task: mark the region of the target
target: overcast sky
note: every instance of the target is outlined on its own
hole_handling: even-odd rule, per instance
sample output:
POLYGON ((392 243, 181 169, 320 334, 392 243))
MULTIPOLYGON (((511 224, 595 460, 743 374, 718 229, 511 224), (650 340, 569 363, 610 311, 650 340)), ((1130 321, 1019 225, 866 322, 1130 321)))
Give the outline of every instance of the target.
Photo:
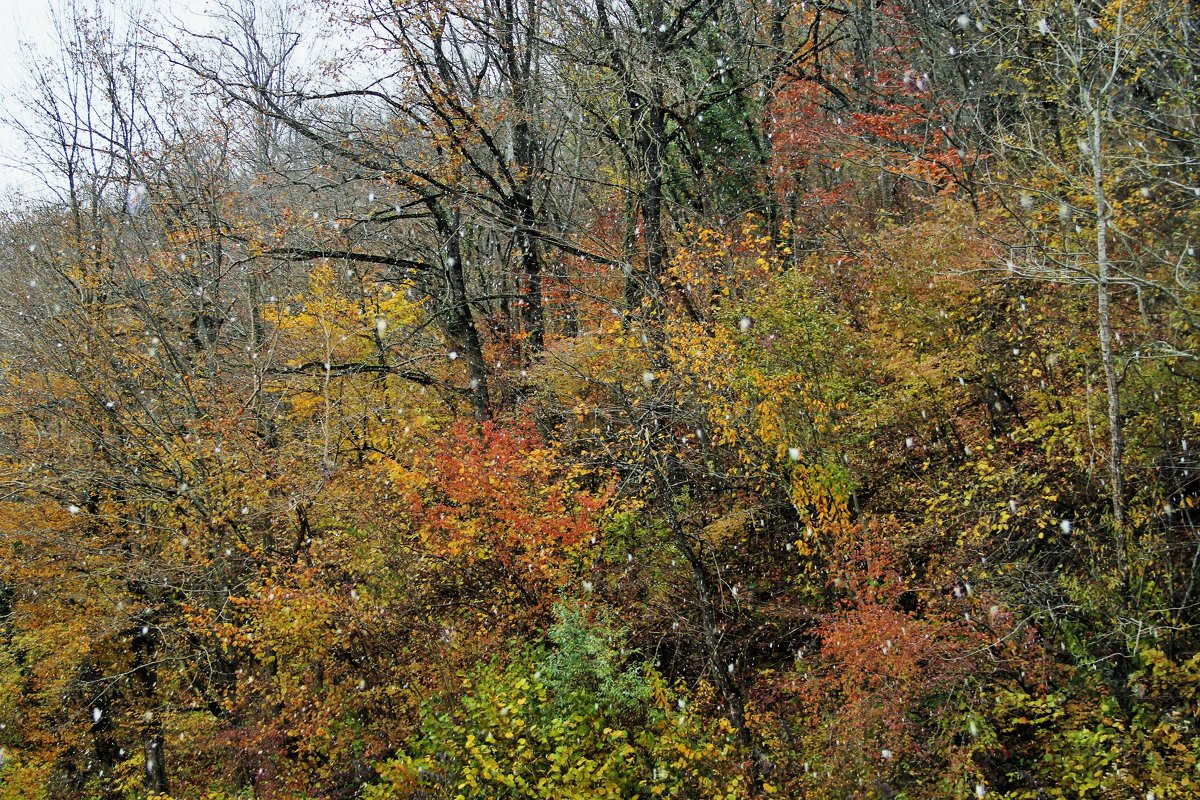
MULTIPOLYGON (((55 17, 58 11, 74 1, 84 8, 101 7, 109 18, 121 21, 130 17, 130 8, 140 8, 190 31, 212 29, 214 17, 218 10, 217 0, 0 0, 0 210, 9 208, 22 196, 34 198, 46 197, 48 193, 43 183, 21 167, 30 165, 29 149, 6 119, 29 120, 29 113, 22 98, 28 94, 21 89, 29 85, 28 67, 33 54, 48 56, 57 51, 55 17)), ((300 59, 310 65, 320 62, 332 49, 340 50, 352 41, 352 36, 340 30, 331 36, 328 28, 320 28, 316 16, 292 17, 290 24, 298 25, 304 36, 300 59)), ((263 15, 263 22, 268 25, 271 15, 267 10, 288 0, 255 0, 254 5, 263 15)), ((226 0, 235 5, 241 0, 226 0)))
MULTIPOLYGON (((6 118, 27 119, 28 112, 22 88, 29 84, 28 67, 32 54, 49 55, 56 51, 55 20, 57 10, 68 4, 71 0, 0 0, 0 120, 6 118)), ((29 162, 28 148, 10 124, 0 121, 0 209, 7 208, 22 194, 35 197, 46 195, 45 187, 21 167, 29 162)), ((187 22, 193 26, 203 25, 201 14, 211 3, 206 0, 79 0, 80 6, 89 7, 96 3, 115 19, 128 18, 128 8, 140 6, 187 22)))
MULTIPOLYGON (((40 0, 0 0, 0 107, 7 116, 19 116, 22 110, 19 100, 19 89, 24 79, 24 66, 27 60, 21 50, 22 41, 46 47, 52 38, 52 32, 49 1, 40 0)), ((13 166, 21 162, 20 140, 7 124, 0 127, 0 190, 3 194, 2 206, 8 206, 14 188, 29 184, 29 179, 13 166)))

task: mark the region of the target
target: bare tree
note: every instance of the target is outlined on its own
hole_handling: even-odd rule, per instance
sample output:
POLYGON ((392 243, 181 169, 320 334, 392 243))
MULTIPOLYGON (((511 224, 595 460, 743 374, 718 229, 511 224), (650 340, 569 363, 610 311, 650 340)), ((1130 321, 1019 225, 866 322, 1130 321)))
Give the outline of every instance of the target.
MULTIPOLYGON (((1191 245, 1170 241, 1176 234, 1151 223, 1154 211, 1143 206, 1144 216, 1133 216, 1115 206, 1134 207, 1139 200, 1166 194, 1190 205, 1196 167, 1194 135, 1190 143, 1179 133, 1195 123, 1170 126, 1175 133, 1164 131, 1163 118, 1188 112, 1146 76, 1142 65, 1179 19, 1180 9, 1169 5, 1150 13, 1084 2, 1071 2, 1019 13, 1015 20, 988 19, 993 31, 1011 57, 1009 74, 1035 101, 992 121, 996 148, 1005 158, 1002 181, 1009 189, 1011 217, 1030 234, 1011 259, 1010 270, 1028 277, 1087 286, 1095 298, 1097 340, 1106 398, 1108 487, 1119 572, 1127 575, 1129 550, 1122 385, 1129 360, 1143 354, 1123 355, 1116 310, 1120 295, 1137 297, 1144 317, 1150 297, 1191 314, 1179 300, 1192 290, 1179 270, 1165 280, 1155 278, 1156 266, 1175 265, 1191 245)), ((1169 222, 1187 236, 1188 224, 1183 217, 1169 222)))

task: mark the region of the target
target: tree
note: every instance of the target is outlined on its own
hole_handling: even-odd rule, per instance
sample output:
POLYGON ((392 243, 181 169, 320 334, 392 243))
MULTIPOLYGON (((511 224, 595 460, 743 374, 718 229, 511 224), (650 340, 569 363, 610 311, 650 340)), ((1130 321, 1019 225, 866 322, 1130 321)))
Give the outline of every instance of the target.
MULTIPOLYGON (((1163 131, 1159 109, 1172 108, 1178 100, 1142 79, 1141 60, 1171 35, 1165 29, 1189 18, 1173 7, 1145 10, 1077 3, 1033 7, 1020 14, 1015 25, 997 25, 996 36, 1004 39, 1011 55, 1008 68, 1014 80, 1043 106, 1035 115, 1032 108, 1010 120, 999 120, 997 147, 1005 158, 994 177, 1021 194, 1012 201, 1013 215, 1031 236, 1009 263, 1020 274, 1086 285, 1094 292, 1099 356, 1107 400, 1108 476, 1118 570, 1126 573, 1130 554, 1122 382, 1130 358, 1121 356, 1119 296, 1134 292, 1144 313, 1147 295, 1159 299, 1191 316, 1185 287, 1150 278, 1161 245, 1170 242, 1178 234, 1155 227, 1140 231, 1139 217, 1119 208, 1138 195, 1188 190, 1179 178, 1192 167, 1179 131, 1163 131), (1168 155, 1174 138, 1185 148, 1182 159, 1168 155)), ((1177 221, 1183 231, 1195 224, 1186 214, 1177 221)))

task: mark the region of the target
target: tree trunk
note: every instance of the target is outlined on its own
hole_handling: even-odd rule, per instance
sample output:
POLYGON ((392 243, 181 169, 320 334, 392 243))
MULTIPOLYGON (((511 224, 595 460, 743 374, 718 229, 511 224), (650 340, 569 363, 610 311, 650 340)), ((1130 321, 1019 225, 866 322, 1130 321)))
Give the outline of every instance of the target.
POLYGON ((534 194, 541 167, 541 149, 535 136, 532 122, 534 111, 532 94, 533 47, 537 37, 536 29, 537 13, 531 1, 522 21, 513 0, 505 0, 502 22, 502 41, 510 90, 510 98, 516 115, 512 130, 512 166, 516 184, 511 200, 518 223, 516 242, 519 251, 524 279, 522 317, 529 355, 536 355, 544 349, 543 270, 538 241, 533 233, 537 228, 537 217, 534 194), (523 36, 518 33, 518 25, 524 23, 523 36))
POLYGON ((453 343, 463 350, 459 354, 467 360, 470 385, 470 393, 475 419, 482 421, 491 417, 491 409, 487 371, 480 339, 469 302, 462 256, 461 221, 457 212, 450 211, 439 205, 436 199, 428 199, 427 206, 433 215, 440 235, 444 244, 443 261, 446 295, 445 326, 447 334, 453 343))
POLYGON ((161 721, 154 712, 157 705, 157 657, 160 649, 155 629, 149 625, 143 625, 133 636, 131 645, 135 661, 135 672, 137 676, 145 709, 142 732, 142 741, 144 760, 144 786, 148 794, 165 794, 169 792, 164 747, 164 734, 161 721))
POLYGON ((1127 552, 1125 525, 1123 458, 1124 445, 1120 398, 1120 378, 1117 369, 1113 345, 1114 338, 1110 307, 1111 266, 1108 254, 1108 207, 1104 183, 1101 144, 1102 111, 1085 92, 1083 98, 1088 117, 1096 224, 1097 306, 1099 340, 1107 394, 1107 413, 1110 437, 1108 463, 1113 521, 1115 531, 1119 572, 1124 575, 1126 570, 1127 552))

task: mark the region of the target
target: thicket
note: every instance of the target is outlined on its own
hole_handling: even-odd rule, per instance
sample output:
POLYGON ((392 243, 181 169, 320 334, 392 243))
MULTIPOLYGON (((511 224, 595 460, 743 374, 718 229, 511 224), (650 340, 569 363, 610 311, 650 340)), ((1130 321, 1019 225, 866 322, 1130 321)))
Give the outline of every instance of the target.
POLYGON ((1190 2, 824 2, 453 0, 436 3, 225 4, 206 34, 66 6, 57 59, 37 63, 23 129, 46 192, 14 203, 1 222, 0 380, 0 798, 829 798, 1188 798, 1200 795, 1200 473, 1200 258, 1199 28, 1190 2), (338 58, 320 59, 311 32, 323 34, 338 58))

